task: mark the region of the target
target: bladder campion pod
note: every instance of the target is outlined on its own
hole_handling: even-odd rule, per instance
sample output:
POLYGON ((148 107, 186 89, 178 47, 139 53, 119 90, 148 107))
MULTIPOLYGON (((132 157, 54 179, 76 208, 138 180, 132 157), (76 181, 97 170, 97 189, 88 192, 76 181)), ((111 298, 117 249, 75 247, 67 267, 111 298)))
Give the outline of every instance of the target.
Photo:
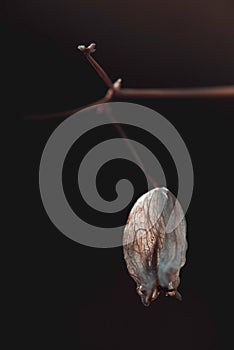
POLYGON ((137 292, 140 296, 142 302, 146 307, 162 293, 167 296, 174 296, 181 301, 181 296, 177 289, 180 282, 179 275, 181 267, 185 264, 186 258, 187 243, 186 238, 186 223, 183 211, 178 201, 172 193, 164 187, 160 188, 155 188, 141 196, 134 205, 130 213, 124 230, 123 243, 124 256, 129 274, 133 278, 137 285, 137 292))

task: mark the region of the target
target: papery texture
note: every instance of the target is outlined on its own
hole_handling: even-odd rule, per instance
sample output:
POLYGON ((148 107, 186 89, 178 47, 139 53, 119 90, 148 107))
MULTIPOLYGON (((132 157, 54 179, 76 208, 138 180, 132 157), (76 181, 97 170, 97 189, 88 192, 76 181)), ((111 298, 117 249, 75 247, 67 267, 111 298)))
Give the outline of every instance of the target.
POLYGON ((140 197, 134 205, 130 213, 124 230, 123 241, 124 256, 130 276, 134 279, 137 285, 137 291, 145 305, 149 305, 152 300, 156 299, 159 293, 163 291, 167 295, 175 296, 180 299, 180 295, 177 289, 179 282, 179 275, 181 267, 185 264, 187 246, 186 235, 186 224, 183 211, 179 203, 173 194, 167 189, 163 187, 153 189, 140 197))

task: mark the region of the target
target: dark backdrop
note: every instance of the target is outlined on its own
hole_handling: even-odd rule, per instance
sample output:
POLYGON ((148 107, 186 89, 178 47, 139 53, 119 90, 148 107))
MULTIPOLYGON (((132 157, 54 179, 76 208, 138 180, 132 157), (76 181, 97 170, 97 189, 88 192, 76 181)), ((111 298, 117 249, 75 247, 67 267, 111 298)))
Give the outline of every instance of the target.
MULTIPOLYGON (((46 142, 50 135, 63 119, 23 122, 24 192, 22 202, 25 220, 21 233, 20 264, 15 282, 22 294, 23 312, 21 318, 27 321, 23 331, 25 338, 25 348, 97 349, 140 349, 145 348, 166 349, 224 349, 227 334, 226 311, 229 307, 232 274, 225 277, 226 267, 229 263, 226 251, 231 230, 227 209, 231 186, 229 174, 232 134, 231 119, 234 113, 234 101, 230 99, 162 100, 136 100, 134 101, 157 110, 175 126, 183 138, 190 152, 195 172, 195 182, 193 198, 187 214, 189 247, 186 266, 182 269, 180 290, 183 295, 183 303, 172 299, 160 298, 147 309, 142 305, 135 291, 135 287, 126 270, 121 248, 103 250, 86 247, 69 240, 53 226, 46 214, 40 198, 38 183, 38 171, 41 154, 46 142)), ((90 103, 106 94, 106 87, 76 47, 80 44, 98 43, 95 57, 105 68, 113 80, 122 77, 124 87, 177 87, 233 84, 234 36, 233 16, 234 8, 232 1, 131 1, 49 1, 25 1, 7 4, 2 13, 2 24, 7 40, 8 65, 6 69, 14 94, 14 105, 21 117, 30 114, 55 112, 70 109, 90 103)), ((164 166, 170 189, 176 189, 177 179, 170 175, 170 167, 164 166)), ((164 155, 154 151, 159 158, 164 155)))

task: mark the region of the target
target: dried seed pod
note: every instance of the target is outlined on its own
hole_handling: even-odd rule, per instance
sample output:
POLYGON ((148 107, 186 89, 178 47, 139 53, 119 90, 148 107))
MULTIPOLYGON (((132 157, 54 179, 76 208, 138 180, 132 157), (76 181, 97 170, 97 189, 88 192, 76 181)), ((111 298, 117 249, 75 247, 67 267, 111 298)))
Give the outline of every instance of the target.
POLYGON ((140 197, 134 205, 129 215, 125 228, 123 238, 123 244, 124 256, 130 276, 134 279, 137 285, 137 291, 141 298, 142 303, 147 306, 162 292, 169 296, 174 296, 181 300, 181 297, 177 290, 179 283, 179 275, 181 267, 185 264, 185 260, 187 247, 186 234, 186 224, 183 211, 179 203, 171 192, 167 189, 163 187, 153 189, 140 197))

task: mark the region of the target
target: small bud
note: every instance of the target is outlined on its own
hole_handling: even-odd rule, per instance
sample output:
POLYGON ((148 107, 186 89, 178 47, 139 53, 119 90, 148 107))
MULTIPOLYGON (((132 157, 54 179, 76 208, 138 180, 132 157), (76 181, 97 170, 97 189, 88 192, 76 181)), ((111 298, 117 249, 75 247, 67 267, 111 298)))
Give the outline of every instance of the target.
POLYGON ((88 49, 89 53, 92 53, 96 51, 95 46, 96 48, 96 44, 95 43, 91 43, 87 48, 87 51, 88 49))
POLYGON ((77 47, 81 52, 85 52, 86 51, 86 47, 83 45, 78 45, 78 47, 77 47))
POLYGON ((85 45, 80 45, 79 44, 78 49, 85 54, 89 54, 94 52, 96 51, 95 46, 96 48, 96 44, 95 43, 91 43, 88 47, 83 46, 85 45))
POLYGON ((122 79, 120 78, 116 80, 113 85, 116 90, 119 90, 121 87, 122 79))

